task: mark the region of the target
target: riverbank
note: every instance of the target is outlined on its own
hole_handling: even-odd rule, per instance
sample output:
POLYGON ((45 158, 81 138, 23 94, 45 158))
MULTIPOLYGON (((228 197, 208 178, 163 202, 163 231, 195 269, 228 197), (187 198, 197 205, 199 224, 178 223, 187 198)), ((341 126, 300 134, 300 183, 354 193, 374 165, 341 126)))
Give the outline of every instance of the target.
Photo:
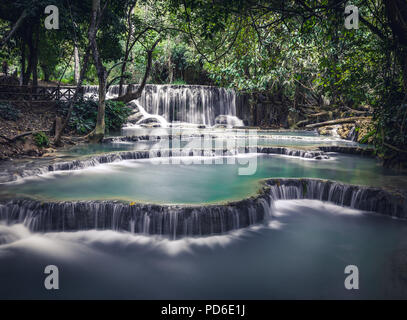
POLYGON ((18 158, 30 157, 39 158, 61 150, 67 146, 76 144, 84 141, 82 137, 72 132, 62 137, 62 147, 58 147, 53 144, 51 137, 57 112, 55 102, 27 103, 29 102, 10 102, 1 104, 0 149, 0 160, 10 160, 18 158), (49 141, 46 145, 39 145, 32 133, 38 132, 43 132, 49 141))

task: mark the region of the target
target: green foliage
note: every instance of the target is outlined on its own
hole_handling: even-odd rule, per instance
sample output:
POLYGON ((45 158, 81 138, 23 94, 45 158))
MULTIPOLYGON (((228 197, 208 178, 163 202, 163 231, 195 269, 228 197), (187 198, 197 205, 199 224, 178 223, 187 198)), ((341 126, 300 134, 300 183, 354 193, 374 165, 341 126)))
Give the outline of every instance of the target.
MULTIPOLYGON (((86 134, 95 128, 97 116, 98 105, 98 101, 90 100, 80 100, 74 105, 70 119, 69 126, 70 128, 80 134, 86 134)), ((119 130, 126 121, 130 114, 133 112, 131 108, 127 107, 123 102, 107 100, 106 103, 105 116, 106 132, 119 130)), ((64 115, 66 115, 69 105, 67 102, 60 102, 58 107, 60 112, 64 115)))
POLYGON ((91 131, 95 126, 96 122, 98 103, 92 100, 81 100, 74 105, 69 124, 70 127, 74 129, 77 133, 81 134, 85 134, 91 131))
MULTIPOLYGON (((208 84, 208 79, 206 71, 203 68, 203 64, 197 56, 193 48, 188 44, 187 40, 180 37, 172 39, 168 39, 161 44, 156 50, 154 62, 151 72, 151 82, 159 84, 163 83, 182 84, 208 84)), ((144 72, 144 66, 139 71, 142 75, 144 72)))
POLYGON ((8 103, 0 103, 0 117, 4 119, 5 120, 11 120, 16 121, 20 116, 20 114, 18 110, 12 105, 8 103))
POLYGON ((187 84, 185 80, 179 79, 178 79, 174 81, 173 80, 172 84, 177 85, 185 85, 187 84))
POLYGON ((122 59, 123 55, 123 51, 121 46, 120 41, 123 37, 125 30, 125 21, 123 18, 125 15, 126 5, 126 0, 118 0, 110 3, 110 8, 106 10, 103 18, 104 22, 100 27, 100 31, 98 39, 98 48, 99 48, 102 61, 106 62, 115 61, 122 59))
POLYGON ((401 88, 393 83, 393 85, 389 85, 387 89, 388 92, 381 95, 382 99, 378 100, 378 103, 375 107, 375 112, 374 116, 376 129, 374 133, 372 133, 378 154, 386 161, 391 161, 395 158, 400 158, 407 161, 406 144, 407 146, 407 104, 404 97, 404 93, 401 88), (403 149, 403 153, 399 151, 403 149))
POLYGON ((33 136, 35 142, 37 146, 41 148, 50 146, 49 145, 49 139, 47 135, 43 132, 36 132, 38 133, 34 133, 33 136))
MULTIPOLYGON (((120 63, 123 59, 126 43, 132 47, 124 74, 128 83, 140 83, 146 68, 146 52, 157 39, 162 39, 154 51, 152 67, 148 80, 154 83, 197 84, 215 84, 226 87, 232 87, 247 94, 260 93, 265 96, 280 95, 293 103, 285 107, 287 111, 301 116, 303 105, 329 106, 330 110, 336 109, 343 114, 344 106, 354 109, 367 105, 374 108, 374 128, 361 141, 375 141, 379 156, 391 158, 407 148, 406 130, 407 46, 406 28, 407 4, 405 0, 382 1, 368 0, 355 0, 351 3, 360 8, 359 30, 348 30, 343 26, 345 1, 315 0, 261 0, 257 1, 233 0, 212 1, 202 0, 118 0, 101 3, 107 5, 98 28, 97 41, 101 59, 107 70, 114 67, 107 80, 117 84, 121 73, 120 63)), ((88 33, 92 1, 35 0, 3 0, 0 4, 0 32, 3 37, 23 11, 27 11, 27 19, 7 45, 0 49, 0 58, 8 60, 11 72, 17 67, 21 70, 21 56, 25 55, 26 69, 31 54, 27 43, 35 43, 32 32, 44 19, 44 7, 49 4, 58 5, 60 16, 60 30, 53 32, 41 28, 38 45, 39 68, 45 78, 59 79, 64 74, 61 84, 74 84, 74 75, 72 57, 74 43, 78 46, 82 62, 88 43, 88 33)), ((97 111, 97 101, 79 101, 75 106, 69 126, 78 133, 86 133, 94 128, 97 111)), ((117 130, 128 115, 124 106, 108 101, 106 108, 106 130, 117 130)), ((83 84, 97 84, 97 74, 92 55, 83 84)), ((0 105, 1 118, 16 120, 19 114, 9 106, 0 105)))
POLYGON ((125 122, 126 124, 127 118, 134 112, 131 108, 126 106, 123 102, 118 101, 114 101, 108 100, 106 103, 106 111, 105 115, 106 127, 109 131, 114 131, 120 129, 125 122))
POLYGON ((58 33, 48 33, 44 31, 46 29, 41 29, 41 34, 39 38, 39 50, 41 53, 39 56, 39 64, 43 73, 43 78, 47 80, 51 78, 51 77, 55 78, 57 77, 56 72, 56 68, 59 63, 61 58, 64 54, 61 46, 55 44, 59 42, 60 38, 58 37, 58 33))
MULTIPOLYGON (((360 139, 360 143, 364 144, 368 143, 370 138, 376 135, 377 130, 375 129, 373 129, 373 130, 369 132, 364 136, 360 139)), ((359 131, 359 128, 356 128, 357 131, 359 131)))
POLYGON ((198 0, 183 1, 186 13, 191 17, 187 22, 187 27, 195 36, 202 28, 202 34, 194 39, 201 53, 206 54, 205 68, 217 85, 234 87, 243 92, 264 94, 272 92, 281 92, 294 103, 289 108, 292 113, 305 101, 321 105, 321 100, 332 109, 345 110, 344 106, 356 109, 368 105, 374 108, 374 129, 361 139, 366 142, 373 140, 381 159, 404 159, 407 164, 407 106, 407 94, 404 90, 407 86, 407 41, 405 30, 407 18, 407 3, 403 1, 368 1, 356 0, 352 3, 358 7, 364 19, 359 22, 359 29, 348 30, 344 27, 343 4, 334 8, 329 1, 318 1, 319 12, 314 11, 316 2, 310 1, 284 1, 285 15, 271 8, 278 7, 277 2, 270 1, 268 9, 253 10, 240 3, 240 10, 234 10, 234 5, 228 1, 207 5, 198 0), (309 14, 301 14, 301 6, 306 11, 313 12, 309 14), (225 53, 219 60, 219 51, 225 53), (210 37, 211 44, 206 41, 210 37))

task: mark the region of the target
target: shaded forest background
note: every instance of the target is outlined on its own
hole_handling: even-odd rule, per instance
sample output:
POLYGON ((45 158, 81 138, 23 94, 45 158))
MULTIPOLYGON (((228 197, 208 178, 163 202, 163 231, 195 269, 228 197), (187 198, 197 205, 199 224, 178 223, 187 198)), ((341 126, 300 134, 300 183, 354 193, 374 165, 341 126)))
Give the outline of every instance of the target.
MULTIPOLYGON (((35 86, 40 84, 99 85, 99 103, 94 107, 96 127, 87 135, 94 140, 100 140, 106 132, 105 113, 124 109, 124 104, 140 95, 146 83, 198 84, 213 85, 235 88, 245 100, 244 106, 258 125, 263 118, 265 126, 300 128, 315 128, 322 122, 355 118, 368 119, 364 121, 354 120, 356 130, 360 130, 359 141, 373 143, 385 166, 406 167, 407 160, 407 0, 357 0, 353 1, 313 0, 266 1, 198 0, 119 0, 115 1, 103 0, 34 0, 3 0, 0 4, 0 59, 9 76, 2 78, 4 82, 35 86), (44 7, 55 4, 59 10, 59 30, 47 30, 44 26, 44 7), (106 104, 106 90, 113 84, 122 86, 129 83, 139 83, 141 88, 132 94, 120 88, 119 98, 106 104), (344 27, 345 7, 349 4, 359 7, 359 28, 349 30, 344 27)), ((69 126, 74 108, 87 110, 88 105, 76 101, 63 109, 61 124, 55 131, 53 141, 58 144, 69 126)), ((2 113, 13 113, 2 101, 2 113)))

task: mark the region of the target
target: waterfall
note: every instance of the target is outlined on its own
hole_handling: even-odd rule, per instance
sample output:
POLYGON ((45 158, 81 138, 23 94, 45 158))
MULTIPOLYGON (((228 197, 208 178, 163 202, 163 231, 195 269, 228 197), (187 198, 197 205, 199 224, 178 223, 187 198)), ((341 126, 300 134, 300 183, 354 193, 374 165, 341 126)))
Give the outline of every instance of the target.
POLYGON ((353 141, 353 142, 357 141, 358 137, 358 132, 355 127, 354 125, 349 131, 347 138, 347 140, 353 141))
POLYGON ((133 101, 128 105, 131 106, 136 112, 129 118, 137 116, 138 120, 136 123, 137 125, 143 123, 147 122, 151 120, 152 120, 159 123, 160 127, 164 127, 164 128, 168 127, 168 123, 166 119, 163 117, 159 115, 154 115, 150 114, 145 110, 143 106, 141 106, 137 101, 133 101))
MULTIPOLYGON (((163 116, 169 122, 183 122, 213 126, 215 123, 215 118, 220 115, 236 116, 236 95, 234 90, 219 87, 195 85, 157 85, 147 84, 144 89, 141 96, 137 101, 144 107, 146 112, 150 114, 163 116)), ((119 86, 115 85, 109 87, 107 94, 108 99, 118 96, 119 86)), ((98 86, 86 86, 84 89, 85 96, 90 97, 97 93, 98 86)), ((131 85, 130 90, 136 91, 139 85, 131 85)), ((124 86, 125 91, 128 86, 124 86)))
POLYGON ((220 115, 216 117, 215 120, 216 125, 220 126, 224 126, 228 128, 239 127, 245 126, 244 125, 243 121, 236 116, 230 115, 220 115))
POLYGON ((338 205, 345 206, 365 211, 374 212, 400 218, 407 218, 407 195, 388 191, 381 188, 377 188, 353 185, 346 184, 332 181, 317 179, 301 179, 289 178, 287 179, 271 179, 266 182, 270 187, 270 193, 273 200, 282 199, 314 199, 322 201, 327 201, 338 205))
MULTIPOLYGON (((174 239, 187 236, 199 236, 223 233, 256 224, 268 222, 273 216, 273 201, 281 199, 313 199, 330 202, 339 205, 405 219, 407 218, 407 194, 391 192, 384 189, 345 184, 327 180, 315 179, 280 178, 265 180, 263 187, 256 196, 238 201, 222 204, 200 205, 168 205, 137 203, 129 203, 118 201, 43 202, 32 200, 18 199, 0 202, 0 221, 12 225, 22 223, 32 231, 42 232, 57 231, 71 231, 95 229, 100 230, 109 229, 113 230, 166 236, 174 239)), ((6 242, 10 239, 0 240, 6 242)))
MULTIPOLYGON (((208 148, 188 148, 184 149, 180 148, 155 149, 135 151, 127 151, 97 155, 85 159, 59 162, 52 163, 45 166, 36 167, 33 169, 12 170, 3 176, 2 183, 16 180, 27 177, 45 174, 49 172, 62 171, 78 170, 118 161, 166 157, 188 157, 203 156, 207 157, 222 156, 233 156, 241 154, 245 154, 254 152, 253 148, 246 147, 226 148, 208 148)), ((271 154, 284 155, 304 158, 318 160, 322 160, 330 158, 322 151, 302 150, 298 150, 281 147, 258 147, 254 150, 259 154, 271 154)), ((116 137, 106 138, 104 142, 135 141, 148 141, 154 138, 147 136, 137 136, 133 137, 116 137)), ((179 137, 171 135, 164 138, 171 140, 179 137)), ((156 142, 164 137, 157 136, 156 142)))
POLYGON ((356 146, 319 146, 318 149, 324 152, 335 152, 347 154, 353 154, 362 156, 373 157, 375 156, 375 152, 374 148, 370 147, 363 147, 363 148, 356 146))
POLYGON ((268 220, 270 207, 267 203, 271 200, 268 195, 264 194, 255 199, 248 199, 223 205, 184 206, 178 205, 130 204, 117 201, 87 201, 46 203, 30 200, 14 200, 0 205, 0 220, 9 224, 23 223, 29 230, 39 232, 87 230, 91 229, 102 230, 108 229, 127 232, 166 236, 173 239, 188 236, 199 236, 223 233, 242 228, 268 220))

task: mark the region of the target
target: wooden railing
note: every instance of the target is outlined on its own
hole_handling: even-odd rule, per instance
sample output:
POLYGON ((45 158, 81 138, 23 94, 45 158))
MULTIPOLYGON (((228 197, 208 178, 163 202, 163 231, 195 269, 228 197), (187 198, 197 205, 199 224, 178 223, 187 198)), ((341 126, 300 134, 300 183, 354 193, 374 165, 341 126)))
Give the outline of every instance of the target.
MULTIPOLYGON (((58 101, 62 100, 64 101, 68 101, 72 99, 76 91, 76 87, 70 86, 49 87, 43 86, 26 86, 6 85, 0 84, 0 100, 11 101, 58 101)), ((80 96, 83 96, 83 92, 79 92, 80 96)))

